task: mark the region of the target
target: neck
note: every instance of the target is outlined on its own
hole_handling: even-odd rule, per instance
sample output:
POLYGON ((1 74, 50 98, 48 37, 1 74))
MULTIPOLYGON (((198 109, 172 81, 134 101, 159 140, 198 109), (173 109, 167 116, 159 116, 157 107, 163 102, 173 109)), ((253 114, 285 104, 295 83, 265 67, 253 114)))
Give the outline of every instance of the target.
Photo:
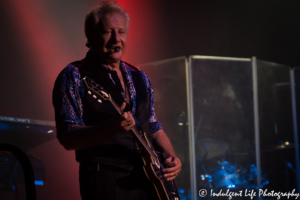
POLYGON ((115 63, 112 63, 106 64, 109 68, 117 71, 121 69, 119 69, 120 63, 120 61, 119 61, 115 63))
POLYGON ((100 63, 107 65, 110 69, 118 71, 119 69, 120 64, 120 60, 116 61, 105 60, 105 58, 96 52, 96 51, 92 49, 91 48, 90 53, 92 56, 94 60, 94 61, 98 62, 102 62, 100 63))

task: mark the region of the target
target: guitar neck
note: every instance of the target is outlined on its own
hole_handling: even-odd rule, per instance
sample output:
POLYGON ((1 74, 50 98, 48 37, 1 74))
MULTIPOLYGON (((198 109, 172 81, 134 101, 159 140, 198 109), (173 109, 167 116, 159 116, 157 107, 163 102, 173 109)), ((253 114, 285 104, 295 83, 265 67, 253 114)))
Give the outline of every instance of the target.
MULTIPOLYGON (((111 102, 110 103, 115 109, 119 114, 119 115, 123 115, 123 112, 118 105, 111 97, 111 95, 106 92, 103 87, 99 85, 92 80, 87 77, 85 77, 84 76, 83 81, 85 85, 88 89, 90 93, 96 95, 101 99, 107 101, 111 102), (97 91, 96 89, 97 87, 97 91)), ((146 134, 143 131, 139 132, 134 126, 131 130, 131 132, 135 135, 138 140, 142 145, 149 155, 158 163, 159 163, 159 161, 158 157, 150 143, 146 138, 147 138, 146 134)))
MULTIPOLYGON (((143 137, 146 137, 145 133, 141 131, 138 131, 134 126, 131 130, 131 131, 136 137, 145 149, 154 159, 158 161, 158 157, 154 150, 150 142, 146 141, 147 140, 143 137)), ((123 113, 120 108, 119 105, 118 107, 116 103, 111 97, 110 101, 112 105, 121 116, 123 113)))
MULTIPOLYGON (((143 155, 144 166, 143 167, 148 178, 154 185, 158 194, 160 199, 165 200, 179 200, 179 197, 177 189, 173 181, 168 181, 164 178, 163 174, 164 174, 162 170, 164 167, 160 162, 159 158, 150 142, 147 137, 146 132, 144 132, 138 126, 139 122, 135 119, 137 125, 129 130, 132 132, 143 147, 143 150, 147 152, 149 156, 143 155)), ((84 77, 83 80, 88 90, 87 93, 93 96, 96 100, 98 95, 98 102, 101 103, 103 99, 103 101, 108 101, 118 113, 118 114, 122 116, 123 112, 118 105, 112 98, 111 95, 106 92, 103 87, 99 85, 92 80, 87 77, 84 77)))

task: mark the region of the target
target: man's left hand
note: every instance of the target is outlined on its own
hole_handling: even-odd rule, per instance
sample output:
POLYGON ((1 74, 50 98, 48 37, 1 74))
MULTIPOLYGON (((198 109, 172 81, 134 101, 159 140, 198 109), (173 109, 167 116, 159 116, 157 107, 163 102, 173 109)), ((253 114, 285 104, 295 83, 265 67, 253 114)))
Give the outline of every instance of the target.
POLYGON ((177 157, 167 157, 169 158, 165 159, 165 165, 166 167, 167 168, 163 169, 164 174, 165 172, 164 177, 168 180, 166 181, 171 181, 177 177, 181 170, 182 165, 180 159, 177 157))

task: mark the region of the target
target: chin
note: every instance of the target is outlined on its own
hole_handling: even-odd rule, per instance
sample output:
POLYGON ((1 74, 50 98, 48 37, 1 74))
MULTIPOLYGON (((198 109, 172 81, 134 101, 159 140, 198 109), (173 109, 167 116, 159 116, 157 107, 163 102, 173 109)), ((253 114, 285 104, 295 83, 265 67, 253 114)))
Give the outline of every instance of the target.
POLYGON ((118 53, 114 53, 109 56, 111 58, 109 60, 116 62, 120 61, 122 57, 122 55, 119 51, 118 53))

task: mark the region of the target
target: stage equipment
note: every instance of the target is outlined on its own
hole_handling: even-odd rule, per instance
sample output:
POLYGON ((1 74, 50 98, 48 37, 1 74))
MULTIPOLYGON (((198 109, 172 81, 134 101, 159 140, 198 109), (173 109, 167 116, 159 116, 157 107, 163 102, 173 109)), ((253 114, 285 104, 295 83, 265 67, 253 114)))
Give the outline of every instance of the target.
POLYGON ((56 132, 55 123, 53 122, 38 120, 19 118, 10 117, 6 117, 0 116, 0 141, 4 143, 9 143, 14 145, 20 148, 26 152, 26 151, 52 139, 56 137, 56 132))
MULTIPOLYGON (((296 67, 291 70, 292 95, 292 104, 294 109, 293 110, 293 118, 295 134, 295 151, 298 152, 296 151, 300 152, 300 139, 299 135, 300 121, 300 67, 296 67)), ((300 189, 300 154, 298 154, 300 153, 296 154, 296 166, 295 164, 296 170, 296 174, 298 182, 298 187, 297 185, 298 191, 299 193, 300 189)))
POLYGON ((205 159, 210 159, 221 155, 225 153, 229 149, 229 145, 225 142, 220 140, 212 139, 207 139, 209 138, 205 139, 204 139, 197 141, 196 151, 199 155, 205 159))
POLYGON ((151 79, 154 91, 154 98, 156 113, 170 139, 177 153, 183 164, 182 171, 176 180, 182 199, 200 199, 198 191, 201 187, 217 189, 226 187, 227 188, 235 186, 255 189, 262 188, 284 192, 293 190, 297 184, 297 177, 292 169, 299 171, 299 162, 295 161, 299 153, 296 149, 298 143, 293 122, 290 67, 283 65, 251 58, 239 58, 204 56, 190 56, 189 59, 182 57, 140 65, 139 66, 151 79))
MULTIPOLYGON (((32 148, 44 143, 56 137, 56 131, 55 124, 52 122, 37 120, 18 118, 8 117, 4 117, 0 116, 0 139, 1 143, 7 143, 15 145, 21 149, 25 152, 32 148)), ((1 179, 0 184, 0 197, 3 192, 8 191, 15 191, 17 194, 19 187, 20 183, 24 183, 24 176, 23 171, 18 160, 13 156, 9 153, 5 152, 0 152, 0 175, 1 179)), ((35 181, 35 185, 44 185, 45 177, 45 167, 42 161, 37 157, 31 154, 27 154, 32 166, 34 174, 35 181)))

